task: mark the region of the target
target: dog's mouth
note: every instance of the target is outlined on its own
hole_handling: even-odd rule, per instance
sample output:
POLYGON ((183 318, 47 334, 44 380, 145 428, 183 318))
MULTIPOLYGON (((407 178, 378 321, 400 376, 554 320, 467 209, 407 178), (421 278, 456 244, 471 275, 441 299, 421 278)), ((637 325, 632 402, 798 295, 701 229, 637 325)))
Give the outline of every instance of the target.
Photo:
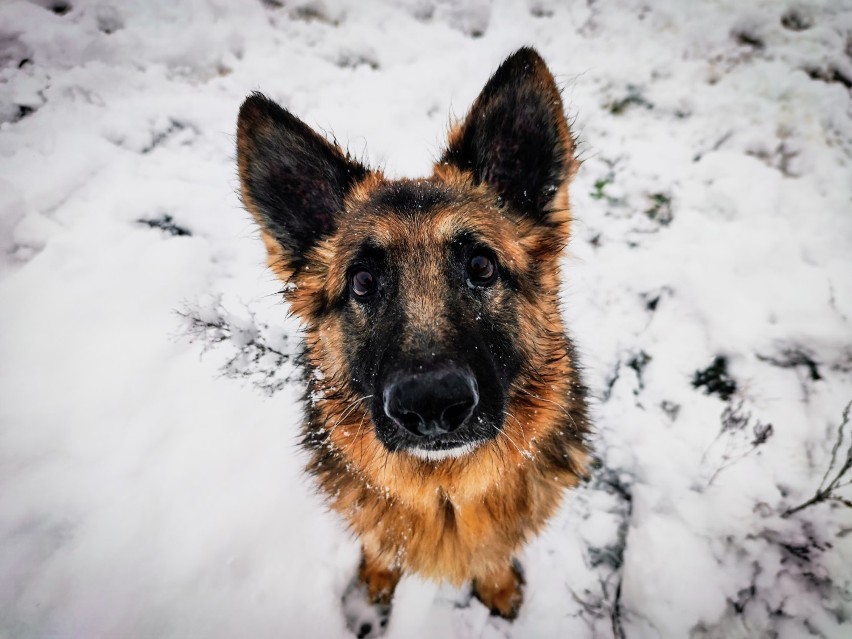
POLYGON ((419 459, 426 461, 436 462, 448 459, 457 459, 465 456, 471 453, 483 443, 483 440, 475 441, 439 441, 419 444, 406 449, 406 452, 419 459))

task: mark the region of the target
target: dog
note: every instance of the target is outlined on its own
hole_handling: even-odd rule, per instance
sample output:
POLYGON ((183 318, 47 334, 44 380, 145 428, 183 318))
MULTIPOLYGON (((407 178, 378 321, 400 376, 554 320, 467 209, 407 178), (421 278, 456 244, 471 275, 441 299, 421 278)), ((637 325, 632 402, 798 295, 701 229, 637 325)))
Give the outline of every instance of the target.
POLYGON ((311 453, 308 469, 329 503, 361 540, 362 558, 355 584, 387 616, 396 584, 404 572, 455 584, 472 583, 472 593, 495 614, 513 620, 522 604, 524 579, 515 555, 557 509, 564 492, 586 478, 589 459, 586 395, 574 349, 559 314, 560 256, 570 237, 568 186, 578 164, 560 93, 544 61, 533 48, 523 48, 508 56, 489 80, 464 119, 449 130, 448 145, 428 178, 391 180, 352 157, 278 104, 256 92, 245 99, 238 116, 237 157, 243 203, 258 225, 271 270, 284 282, 283 296, 304 326, 305 415, 302 444, 311 453))

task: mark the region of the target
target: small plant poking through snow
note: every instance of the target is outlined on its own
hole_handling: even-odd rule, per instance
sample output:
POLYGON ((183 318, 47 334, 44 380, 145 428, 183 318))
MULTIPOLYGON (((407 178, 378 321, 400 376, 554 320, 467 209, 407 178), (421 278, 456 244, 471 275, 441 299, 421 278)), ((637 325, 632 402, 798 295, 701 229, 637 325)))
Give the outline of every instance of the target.
POLYGON ((709 367, 703 370, 696 371, 693 377, 692 384, 694 388, 704 388, 706 394, 716 394, 723 400, 727 401, 736 392, 737 388, 736 382, 729 374, 727 368, 727 358, 724 356, 717 356, 709 367))
POLYGON ((623 114, 630 106, 640 106, 651 110, 653 106, 642 94, 640 88, 634 85, 627 85, 626 95, 618 99, 613 99, 607 106, 608 111, 613 115, 618 116, 623 114))
POLYGON ((743 459, 754 451, 760 446, 766 443, 773 433, 773 428, 772 424, 762 422, 753 418, 752 414, 743 410, 743 401, 733 405, 729 404, 721 414, 721 428, 717 436, 711 444, 704 456, 706 461, 718 442, 724 438, 725 443, 719 463, 708 479, 707 486, 710 486, 723 471, 743 459))
POLYGON ((843 411, 842 419, 837 432, 837 437, 831 451, 830 463, 814 496, 801 504, 785 511, 782 516, 787 517, 816 504, 828 501, 839 503, 852 509, 852 499, 841 495, 837 491, 842 488, 852 485, 852 442, 852 428, 847 428, 850 423, 850 409, 852 409, 852 402, 851 400, 843 411), (847 447, 844 459, 841 450, 845 442, 847 447))
POLYGON ((596 575, 595 583, 590 583, 580 589, 570 588, 572 598, 579 607, 578 616, 583 619, 594 636, 606 629, 615 639, 622 639, 626 636, 625 621, 632 613, 622 602, 625 556, 628 549, 628 536, 633 514, 633 490, 636 478, 626 470, 607 466, 602 459, 596 457, 592 463, 592 474, 583 499, 588 500, 584 508, 579 509, 579 513, 587 512, 580 517, 589 517, 591 512, 606 513, 605 517, 615 528, 615 534, 605 535, 600 541, 589 539, 583 551, 586 564, 596 575))
POLYGON ((668 226, 671 222, 673 218, 671 197, 664 193, 654 193, 648 196, 651 204, 649 208, 645 211, 646 215, 652 220, 663 226, 668 226))
POLYGON ((645 369, 652 359, 653 358, 644 351, 640 351, 639 353, 630 358, 627 362, 627 366, 635 372, 637 380, 637 387, 633 393, 637 395, 644 389, 645 385, 643 374, 645 369))
POLYGON ((144 219, 140 219, 136 222, 141 225, 145 225, 153 229, 159 229, 173 236, 192 236, 191 231, 175 223, 173 217, 168 214, 164 214, 158 218, 144 219))
POLYGON ((604 190, 608 184, 611 184, 614 180, 614 176, 610 174, 605 177, 597 180, 594 183, 594 191, 589 195, 596 200, 600 200, 606 197, 609 199, 604 190))
POLYGON ((288 351, 287 335, 273 336, 270 327, 257 319, 252 311, 245 309, 245 314, 241 317, 227 310, 220 297, 216 297, 207 305, 186 306, 177 313, 184 319, 184 330, 191 342, 201 342, 204 353, 215 347, 225 351, 225 362, 218 368, 224 377, 245 380, 269 396, 279 391, 297 375, 293 362, 294 354, 288 351))

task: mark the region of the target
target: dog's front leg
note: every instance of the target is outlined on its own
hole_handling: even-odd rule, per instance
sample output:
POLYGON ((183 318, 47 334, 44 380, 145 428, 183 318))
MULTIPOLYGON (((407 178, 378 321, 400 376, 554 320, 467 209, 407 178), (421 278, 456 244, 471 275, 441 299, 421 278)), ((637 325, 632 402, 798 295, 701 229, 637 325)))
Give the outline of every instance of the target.
POLYGON ((512 620, 516 618, 523 600, 523 589, 525 582, 520 564, 515 559, 502 567, 483 575, 474 577, 472 585, 474 594, 494 615, 498 615, 508 620, 512 620))
POLYGON ((401 575, 400 570, 388 566, 371 554, 364 548, 362 552, 362 559, 358 576, 359 581, 366 586, 370 603, 376 605, 390 605, 393 594, 401 575))
POLYGON ((343 595, 343 606, 348 628, 360 639, 379 637, 383 632, 389 618, 393 594, 401 575, 401 570, 389 566, 366 549, 362 547, 362 558, 357 577, 353 581, 343 595))

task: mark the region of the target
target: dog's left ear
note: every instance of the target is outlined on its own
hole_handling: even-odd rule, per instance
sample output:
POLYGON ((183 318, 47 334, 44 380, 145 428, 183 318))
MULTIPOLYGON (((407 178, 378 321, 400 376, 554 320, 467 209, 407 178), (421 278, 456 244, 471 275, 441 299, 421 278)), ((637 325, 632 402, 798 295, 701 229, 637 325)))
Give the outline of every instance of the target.
POLYGON ((440 160, 471 174, 474 184, 486 183, 504 200, 522 213, 541 221, 567 219, 567 192, 563 204, 557 196, 567 188, 567 183, 575 168, 574 145, 565 117, 560 93, 546 64, 533 48, 522 48, 507 58, 489 80, 471 108, 462 125, 450 133, 448 148, 440 160))

